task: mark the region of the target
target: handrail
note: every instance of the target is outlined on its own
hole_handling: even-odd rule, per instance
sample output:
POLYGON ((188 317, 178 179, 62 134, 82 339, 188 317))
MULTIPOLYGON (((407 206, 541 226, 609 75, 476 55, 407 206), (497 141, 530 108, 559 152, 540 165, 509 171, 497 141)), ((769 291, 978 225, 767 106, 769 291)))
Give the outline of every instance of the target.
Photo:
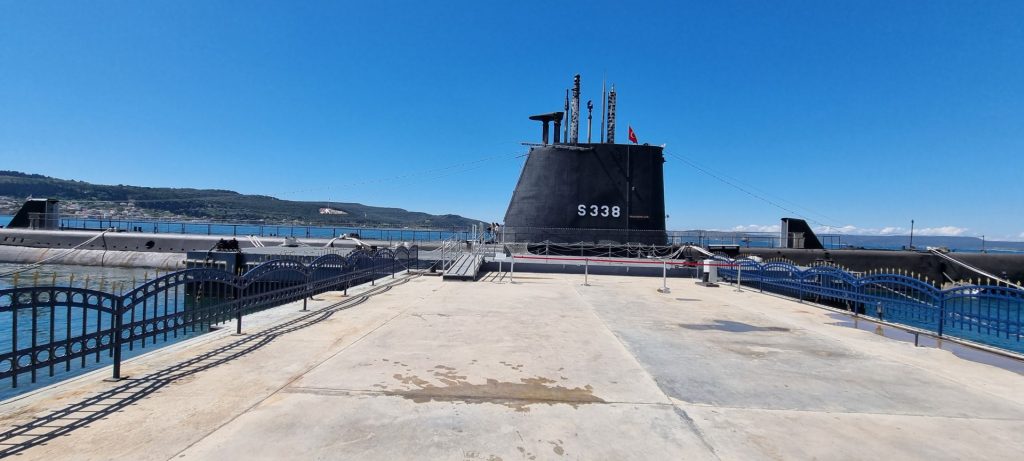
POLYGON ((943 252, 936 249, 928 249, 931 253, 970 270, 981 275, 1013 287, 1024 290, 1022 286, 994 275, 974 266, 954 258, 943 252))

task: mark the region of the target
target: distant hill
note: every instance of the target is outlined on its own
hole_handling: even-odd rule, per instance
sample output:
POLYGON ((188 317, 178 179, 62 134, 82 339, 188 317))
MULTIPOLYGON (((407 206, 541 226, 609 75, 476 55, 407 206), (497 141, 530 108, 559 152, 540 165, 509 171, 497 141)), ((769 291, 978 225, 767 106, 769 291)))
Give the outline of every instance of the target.
POLYGON ((289 201, 261 195, 247 195, 228 190, 175 188, 157 188, 123 185, 100 185, 79 181, 54 178, 42 175, 0 170, 0 196, 14 197, 20 200, 30 196, 37 198, 51 198, 74 203, 78 208, 88 210, 124 210, 124 202, 148 216, 171 216, 222 221, 264 221, 278 223, 307 223, 331 225, 418 227, 444 228, 469 226, 480 221, 452 214, 435 215, 396 208, 375 207, 358 203, 330 202, 331 214, 321 214, 320 209, 328 205, 324 202, 289 201))
MULTIPOLYGON (((983 244, 982 239, 977 237, 953 236, 914 236, 913 243, 915 247, 921 249, 929 246, 936 247, 944 247, 959 251, 981 251, 983 244)), ((909 235, 889 236, 841 235, 839 238, 844 245, 868 248, 900 248, 909 245, 909 235)), ((997 251, 1001 250, 1010 251, 1024 251, 1024 242, 1017 242, 988 240, 983 243, 986 250, 997 251)))

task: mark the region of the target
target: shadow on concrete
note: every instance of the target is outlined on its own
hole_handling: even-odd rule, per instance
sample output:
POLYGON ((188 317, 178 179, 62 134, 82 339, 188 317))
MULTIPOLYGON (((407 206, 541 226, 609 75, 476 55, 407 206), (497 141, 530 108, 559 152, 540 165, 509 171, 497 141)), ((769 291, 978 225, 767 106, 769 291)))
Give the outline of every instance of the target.
POLYGON ((310 327, 329 318, 336 313, 364 303, 372 296, 389 291, 392 287, 406 283, 411 277, 390 284, 377 286, 356 297, 347 299, 278 325, 240 338, 228 344, 185 361, 175 364, 138 378, 127 379, 110 389, 87 397, 62 409, 0 433, 0 458, 18 454, 28 449, 65 435, 96 421, 103 419, 179 380, 232 361, 249 354, 269 344, 281 336, 310 327))
POLYGON ((788 328, 778 327, 765 327, 752 325, 740 322, 724 320, 714 320, 713 324, 680 324, 679 326, 686 329, 695 330, 711 330, 742 333, 753 332, 787 332, 792 331, 788 328))

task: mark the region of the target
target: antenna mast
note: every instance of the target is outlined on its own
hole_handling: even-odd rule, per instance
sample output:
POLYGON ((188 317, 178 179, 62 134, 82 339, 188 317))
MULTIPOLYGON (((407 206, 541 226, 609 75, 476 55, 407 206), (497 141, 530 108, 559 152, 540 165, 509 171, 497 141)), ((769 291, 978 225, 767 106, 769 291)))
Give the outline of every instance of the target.
POLYGON ((571 115, 569 100, 569 89, 566 89, 566 96, 565 100, 564 109, 566 116, 566 124, 564 128, 564 133, 563 138, 567 144, 570 140, 569 132, 570 130, 571 121, 570 123, 571 115))
POLYGON ((608 95, 607 102, 607 136, 606 138, 608 143, 614 144, 615 140, 615 129, 616 107, 616 92, 613 84, 608 95))
POLYGON ((569 142, 573 144, 577 144, 579 139, 579 121, 580 99, 580 75, 576 74, 573 79, 571 117, 571 125, 569 142))
POLYGON ((588 144, 592 143, 591 135, 592 131, 592 117, 593 105, 592 100, 588 100, 587 104, 588 116, 588 131, 587 142, 588 144))

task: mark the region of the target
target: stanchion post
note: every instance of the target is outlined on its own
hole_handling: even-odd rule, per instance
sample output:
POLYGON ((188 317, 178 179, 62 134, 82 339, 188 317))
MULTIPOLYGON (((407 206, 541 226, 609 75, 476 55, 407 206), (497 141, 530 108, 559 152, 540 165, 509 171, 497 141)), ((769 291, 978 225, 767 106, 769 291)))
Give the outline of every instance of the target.
POLYGON ((509 282, 510 284, 514 283, 514 269, 515 259, 514 255, 515 254, 511 255, 511 261, 510 278, 509 282))
POLYGON ((737 264, 737 269, 736 290, 734 291, 741 292, 742 290, 741 280, 742 272, 742 266, 741 264, 737 264))
POLYGON ((589 272, 589 258, 585 258, 585 275, 584 286, 589 286, 588 280, 589 272))
POLYGON ((658 288, 658 292, 666 294, 670 293, 670 289, 667 286, 667 261, 663 260, 663 285, 659 290, 658 288))

